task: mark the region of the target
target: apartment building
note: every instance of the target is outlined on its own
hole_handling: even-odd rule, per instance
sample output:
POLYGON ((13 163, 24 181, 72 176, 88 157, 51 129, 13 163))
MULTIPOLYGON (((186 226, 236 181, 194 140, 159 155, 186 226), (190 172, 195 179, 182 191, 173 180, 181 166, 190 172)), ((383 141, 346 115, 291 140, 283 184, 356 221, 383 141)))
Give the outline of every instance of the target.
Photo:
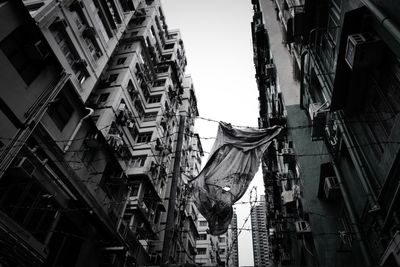
POLYGON ((208 227, 208 222, 199 212, 198 217, 198 223, 197 227, 199 234, 196 245, 197 254, 195 258, 196 264, 200 266, 204 265, 205 266, 217 266, 217 249, 216 244, 218 241, 218 237, 210 235, 207 231, 208 227))
POLYGON ((221 235, 217 236, 210 235, 208 232, 208 223, 206 219, 198 212, 198 231, 199 233, 196 245, 197 254, 195 258, 195 263, 199 266, 238 266, 238 247, 237 224, 237 216, 235 211, 233 217, 233 218, 227 232, 221 235))
MULTIPOLYGON (((321 159, 308 158, 302 161, 303 157, 297 157, 297 141, 302 140, 303 136, 298 134, 295 125, 302 121, 293 116, 300 112, 291 105, 286 105, 283 97, 285 88, 281 88, 276 65, 280 58, 275 58, 272 53, 261 2, 253 1, 254 15, 252 25, 253 46, 257 85, 259 92, 260 109, 259 118, 259 127, 264 128, 274 126, 279 126, 283 127, 281 134, 274 139, 262 158, 262 168, 265 191, 265 196, 260 204, 254 207, 252 213, 253 244, 254 262, 255 266, 277 266, 281 265, 302 266, 306 265, 315 266, 317 262, 313 253, 315 245, 310 226, 309 215, 306 211, 306 205, 311 189, 306 189, 306 178, 315 175, 313 165, 321 159)), ((287 79, 288 72, 283 78, 287 79)))
POLYGON ((8 87, 1 89, 0 106, 2 119, 0 162, 1 167, 0 228, 0 264, 7 266, 84 266, 135 266, 161 262, 163 257, 179 263, 179 251, 189 251, 194 256, 194 240, 198 231, 193 226, 194 215, 184 214, 189 205, 183 188, 187 180, 186 176, 192 177, 191 160, 199 161, 202 153, 194 155, 189 144, 200 139, 193 134, 194 117, 198 115, 195 93, 191 77, 185 75, 186 59, 179 30, 168 30, 160 1, 100 1, 96 0, 28 1, 0 1, 0 50, 1 82, 8 87), (187 222, 187 231, 173 231, 174 243, 165 250, 164 238, 170 228, 179 229, 181 221, 187 222))
POLYGON ((261 200, 252 208, 251 213, 251 226, 252 234, 253 252, 254 266, 270 266, 270 261, 269 263, 270 258, 269 241, 268 234, 267 221, 266 214, 267 216, 266 207, 265 196, 261 194, 261 200))
POLYGON ((238 233, 237 214, 235 210, 234 211, 232 218, 231 227, 230 226, 231 232, 231 238, 229 239, 231 242, 228 248, 227 253, 228 254, 226 262, 227 262, 227 266, 238 267, 239 267, 239 254, 238 241, 239 243, 238 237, 238 233))
MULTIPOLYGON (((287 106, 288 133, 298 154, 299 172, 302 181, 303 217, 309 224, 305 224, 311 243, 279 243, 289 257, 284 261, 283 253, 277 254, 279 263, 289 265, 308 257, 323 266, 398 266, 400 262, 396 253, 398 241, 397 197, 398 171, 398 92, 399 16, 397 3, 362 0, 348 1, 333 0, 321 1, 278 1, 273 1, 288 52, 292 55, 295 77, 301 82, 298 91, 301 97, 297 105, 287 106), (306 253, 298 254, 299 249, 306 253)), ((275 212, 267 215, 267 220, 280 215, 275 212)))

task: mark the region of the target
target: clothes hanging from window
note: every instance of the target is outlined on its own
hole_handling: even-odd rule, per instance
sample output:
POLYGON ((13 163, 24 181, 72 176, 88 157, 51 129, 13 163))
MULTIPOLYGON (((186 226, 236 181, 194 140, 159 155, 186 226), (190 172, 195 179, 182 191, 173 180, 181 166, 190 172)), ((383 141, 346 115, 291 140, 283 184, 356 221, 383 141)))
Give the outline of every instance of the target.
POLYGON ((247 128, 241 129, 233 127, 229 124, 220 122, 216 139, 207 162, 205 166, 198 176, 192 180, 194 201, 201 214, 207 219, 209 226, 210 234, 215 235, 219 235, 225 233, 232 218, 233 212, 232 205, 242 197, 258 169, 260 163, 260 159, 271 142, 281 131, 281 127, 274 127, 266 129, 261 129, 247 128))

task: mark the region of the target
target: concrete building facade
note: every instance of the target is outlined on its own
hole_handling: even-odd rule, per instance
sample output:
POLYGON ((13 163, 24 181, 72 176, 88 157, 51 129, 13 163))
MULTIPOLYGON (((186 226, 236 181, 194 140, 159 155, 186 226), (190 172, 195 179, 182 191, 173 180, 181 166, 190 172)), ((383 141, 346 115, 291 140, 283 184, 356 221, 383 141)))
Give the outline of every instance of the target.
POLYGON ((0 48, 1 84, 8 85, 1 90, 0 103, 1 128, 0 175, 1 192, 0 203, 0 264, 6 266, 137 266, 154 263, 194 262, 196 230, 196 215, 188 212, 190 204, 185 184, 193 174, 191 167, 192 161, 200 162, 202 152, 196 153, 191 147, 193 140, 197 140, 196 146, 201 148, 198 137, 193 134, 194 117, 198 115, 195 93, 191 78, 185 74, 186 58, 179 30, 168 30, 160 1, 71 0, 57 1, 28 1, 0 1, 0 48))
MULTIPOLYGON (((305 221, 303 234, 305 242, 293 241, 285 242, 278 238, 279 252, 272 252, 272 258, 275 264, 290 265, 300 263, 327 266, 398 266, 400 262, 396 253, 396 246, 398 242, 397 197, 398 144, 397 117, 399 83, 397 65, 399 50, 399 7, 397 3, 362 0, 358 1, 276 1, 254 2, 256 12, 261 11, 267 14, 266 30, 274 32, 275 22, 272 17, 278 21, 285 47, 291 56, 288 65, 293 65, 294 78, 301 82, 297 88, 282 88, 282 91, 294 89, 300 96, 296 104, 286 105, 287 115, 287 133, 296 153, 297 168, 300 179, 301 206, 295 208, 305 221)), ((267 221, 272 222, 284 217, 281 210, 272 210, 267 205, 267 221)), ((256 49, 276 51, 276 45, 271 41, 263 44, 255 43, 256 49)), ((262 70, 264 66, 257 64, 268 60, 267 55, 258 55, 256 65, 262 70)), ((275 226, 269 237, 273 248, 278 231, 275 226)), ((272 53, 277 64, 284 62, 285 56, 272 53)), ((268 201, 274 205, 282 205, 282 198, 268 201)), ((290 71, 285 73, 276 73, 279 78, 291 76, 290 71)), ((274 183, 271 187, 274 193, 278 189, 274 183)), ((294 225, 298 231, 300 225, 294 225)), ((290 230, 286 235, 291 236, 290 230)), ((290 223, 289 217, 285 221, 290 223)))
POLYGON ((234 213, 233 218, 227 232, 219 236, 215 236, 208 234, 208 224, 206 219, 198 212, 198 229, 199 235, 196 244, 197 254, 195 259, 197 266, 238 266, 238 250, 237 246, 238 242, 237 235, 237 216, 235 212, 234 213))

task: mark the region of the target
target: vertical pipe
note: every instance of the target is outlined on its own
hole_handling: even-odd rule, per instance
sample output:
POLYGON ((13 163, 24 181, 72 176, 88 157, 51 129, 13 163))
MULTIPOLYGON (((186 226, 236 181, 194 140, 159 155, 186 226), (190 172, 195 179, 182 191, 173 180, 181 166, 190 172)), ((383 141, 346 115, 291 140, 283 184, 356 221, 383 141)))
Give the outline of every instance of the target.
POLYGON ((371 266, 371 262, 370 257, 359 228, 356 216, 354 213, 347 188, 344 185, 342 177, 339 169, 333 159, 332 161, 332 165, 336 174, 342 194, 344 203, 349 214, 349 219, 350 217, 352 227, 355 229, 355 234, 359 242, 361 251, 362 254, 365 262, 365 266, 371 266))

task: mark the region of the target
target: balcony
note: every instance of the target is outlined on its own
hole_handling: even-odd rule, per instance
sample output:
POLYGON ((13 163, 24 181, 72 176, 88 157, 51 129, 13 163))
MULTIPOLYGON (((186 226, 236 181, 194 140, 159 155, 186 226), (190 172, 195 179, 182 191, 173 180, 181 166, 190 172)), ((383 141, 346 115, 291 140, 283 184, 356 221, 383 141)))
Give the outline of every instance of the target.
POLYGON ((139 216, 140 218, 137 222, 141 221, 134 228, 135 232, 140 236, 153 239, 159 238, 156 232, 156 227, 154 224, 155 211, 148 207, 146 203, 142 200, 137 197, 129 197, 127 205, 125 212, 125 216, 133 215, 134 214, 139 216))

